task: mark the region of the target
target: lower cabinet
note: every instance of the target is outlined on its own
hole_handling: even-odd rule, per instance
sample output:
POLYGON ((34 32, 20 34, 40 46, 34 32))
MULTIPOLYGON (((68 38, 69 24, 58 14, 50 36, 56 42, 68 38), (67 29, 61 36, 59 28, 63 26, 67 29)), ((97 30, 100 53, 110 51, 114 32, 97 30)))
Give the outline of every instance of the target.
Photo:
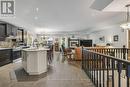
POLYGON ((20 58, 21 58, 21 50, 17 50, 19 51, 13 51, 13 60, 20 58))
POLYGON ((1 50, 0 51, 0 66, 3 66, 4 65, 12 62, 12 49, 3 49, 1 50))

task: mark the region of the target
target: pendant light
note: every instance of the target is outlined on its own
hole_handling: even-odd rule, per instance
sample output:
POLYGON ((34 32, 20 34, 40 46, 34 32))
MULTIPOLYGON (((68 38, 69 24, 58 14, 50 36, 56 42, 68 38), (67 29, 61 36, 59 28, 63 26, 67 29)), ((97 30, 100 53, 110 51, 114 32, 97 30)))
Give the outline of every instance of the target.
POLYGON ((129 18, 130 16, 129 9, 130 11, 129 7, 130 9, 130 4, 129 4, 125 6, 127 9, 127 19, 126 23, 121 24, 120 27, 124 29, 130 29, 130 21, 129 18))

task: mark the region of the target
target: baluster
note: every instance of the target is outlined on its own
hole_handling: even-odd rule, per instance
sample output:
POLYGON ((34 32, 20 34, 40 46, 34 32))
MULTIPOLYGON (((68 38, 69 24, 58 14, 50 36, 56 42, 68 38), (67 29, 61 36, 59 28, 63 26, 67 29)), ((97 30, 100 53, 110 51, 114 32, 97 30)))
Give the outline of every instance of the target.
POLYGON ((84 66, 84 51, 82 46, 82 70, 84 66))
POLYGON ((97 87, 98 87, 98 67, 99 69, 98 63, 99 59, 98 61, 98 54, 96 55, 97 57, 96 61, 97 59, 97 87))
POLYGON ((90 51, 89 58, 89 73, 91 79, 91 53, 90 51))
POLYGON ((118 76, 118 87, 121 87, 121 77, 122 67, 122 63, 120 62, 117 63, 118 76))
POLYGON ((129 65, 127 64, 126 63, 127 69, 126 67, 126 71, 127 83, 127 87, 129 87, 129 83, 130 73, 130 63, 129 65))
POLYGON ((102 61, 102 57, 103 56, 99 55, 99 87, 101 87, 101 75, 102 65, 101 67, 102 61))
POLYGON ((85 71, 87 69, 86 65, 87 67, 87 63, 88 53, 87 51, 86 53, 84 49, 84 69, 85 71))
POLYGON ((123 59, 126 60, 126 49, 124 44, 123 49, 123 59))
POLYGON ((123 57, 123 53, 124 49, 119 49, 121 50, 120 55, 121 53, 121 59, 125 59, 123 57))
POLYGON ((104 80, 105 76, 105 71, 104 73, 105 67, 105 57, 103 57, 103 65, 102 63, 103 68, 103 72, 102 76, 103 82, 103 87, 105 87, 105 78, 104 80))
POLYGON ((94 61, 93 59, 94 63, 94 84, 96 84, 95 76, 96 72, 96 63, 95 65, 96 61, 96 57, 94 53, 94 59, 93 57, 94 61))
POLYGON ((121 58, 121 54, 120 50, 122 49, 118 49, 118 54, 119 56, 117 57, 123 59, 121 58))
POLYGON ((116 49, 116 56, 114 57, 117 57, 117 50, 119 49, 116 49))
POLYGON ((92 69, 92 58, 91 60, 92 56, 91 58, 92 53, 90 53, 90 66, 89 64, 90 68, 90 77, 92 81, 92 71, 91 73, 92 69))
POLYGON ((93 79, 92 76, 92 52, 90 55, 90 75, 91 79, 93 79))
POLYGON ((89 75, 91 79, 91 51, 89 54, 89 75))
POLYGON ((90 51, 88 54, 88 65, 87 63, 88 69, 88 75, 90 78, 90 51))
POLYGON ((88 63, 88 52, 84 50, 84 69, 85 73, 87 69, 88 71, 87 61, 88 63))
POLYGON ((115 62, 112 58, 111 64, 112 62, 112 87, 114 87, 114 83, 115 85, 114 80, 114 70, 115 62))
POLYGON ((94 53, 92 53, 92 73, 93 83, 94 81, 94 53))
POLYGON ((101 53, 103 54, 103 49, 101 49, 101 53))
POLYGON ((114 51, 114 57, 116 57, 115 52, 115 48, 114 51))
POLYGON ((126 57, 127 59, 125 60, 128 60, 128 49, 125 51, 127 51, 126 54, 127 56, 126 57))
POLYGON ((109 87, 109 60, 107 56, 107 87, 109 87))

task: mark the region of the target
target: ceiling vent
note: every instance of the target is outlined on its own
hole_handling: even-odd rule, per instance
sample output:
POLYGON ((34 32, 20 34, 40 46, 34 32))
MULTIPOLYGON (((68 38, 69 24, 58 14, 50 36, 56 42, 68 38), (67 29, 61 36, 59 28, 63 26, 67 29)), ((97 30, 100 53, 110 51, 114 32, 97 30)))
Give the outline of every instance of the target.
POLYGON ((90 7, 90 8, 98 10, 102 10, 110 4, 113 0, 95 0, 90 7))

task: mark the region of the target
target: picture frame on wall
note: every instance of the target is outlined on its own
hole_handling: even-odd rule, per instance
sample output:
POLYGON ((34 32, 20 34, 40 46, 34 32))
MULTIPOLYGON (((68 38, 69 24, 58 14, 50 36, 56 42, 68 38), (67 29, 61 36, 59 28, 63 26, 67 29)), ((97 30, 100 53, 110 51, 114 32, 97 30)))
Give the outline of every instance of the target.
POLYGON ((118 35, 114 35, 113 37, 113 41, 118 41, 119 40, 119 36, 118 35))

